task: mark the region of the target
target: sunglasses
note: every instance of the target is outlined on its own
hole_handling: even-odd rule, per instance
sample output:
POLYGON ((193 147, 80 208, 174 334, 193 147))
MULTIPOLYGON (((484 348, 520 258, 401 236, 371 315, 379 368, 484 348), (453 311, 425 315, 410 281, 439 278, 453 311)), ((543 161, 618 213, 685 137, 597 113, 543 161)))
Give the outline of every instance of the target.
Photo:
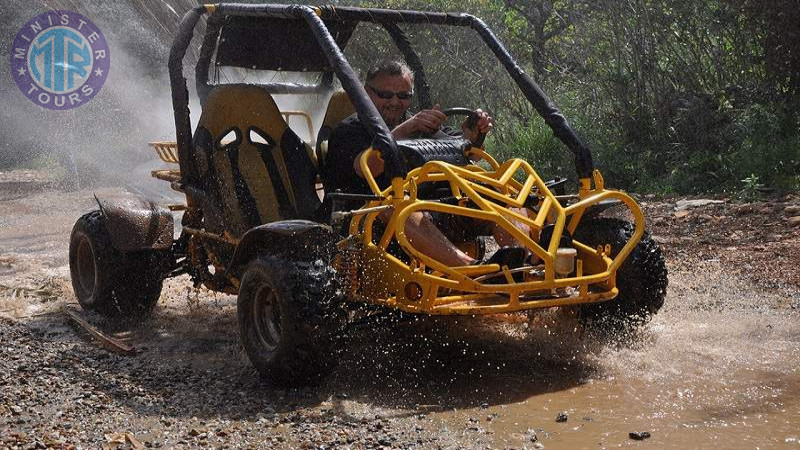
POLYGON ((385 100, 389 100, 396 96, 400 100, 410 100, 413 96, 413 92, 396 92, 379 90, 369 85, 366 86, 378 97, 385 100))

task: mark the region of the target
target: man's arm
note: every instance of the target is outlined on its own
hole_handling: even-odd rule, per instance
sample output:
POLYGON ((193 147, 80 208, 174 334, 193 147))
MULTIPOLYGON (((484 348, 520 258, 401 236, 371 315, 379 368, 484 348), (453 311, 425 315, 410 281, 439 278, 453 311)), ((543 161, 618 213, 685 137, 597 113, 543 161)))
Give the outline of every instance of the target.
MULTIPOLYGON (((441 110, 440 105, 436 104, 432 109, 421 111, 399 125, 392 130, 392 134, 395 139, 405 139, 412 138, 417 133, 431 134, 440 130, 447 117, 441 110)), ((467 139, 474 142, 477 140, 480 133, 487 134, 493 129, 493 120, 487 112, 477 109, 475 111, 478 116, 478 120, 475 129, 471 129, 467 127, 467 119, 461 124, 462 132, 462 136, 467 139)))
POLYGON ((441 111, 440 105, 436 104, 432 109, 422 110, 393 129, 392 134, 395 140, 412 138, 417 133, 423 133, 428 134, 433 133, 440 129, 442 125, 447 118, 441 111))
MULTIPOLYGON (((448 118, 441 111, 441 107, 437 104, 431 109, 421 111, 394 128, 391 132, 395 140, 412 138, 417 132, 428 133, 432 133, 440 129, 441 125, 448 118)), ((377 154, 372 154, 367 162, 368 167, 374 178, 380 175, 384 172, 384 160, 377 154)), ((364 178, 363 170, 362 172, 360 162, 364 152, 362 151, 355 159, 353 163, 353 167, 358 176, 364 178)))

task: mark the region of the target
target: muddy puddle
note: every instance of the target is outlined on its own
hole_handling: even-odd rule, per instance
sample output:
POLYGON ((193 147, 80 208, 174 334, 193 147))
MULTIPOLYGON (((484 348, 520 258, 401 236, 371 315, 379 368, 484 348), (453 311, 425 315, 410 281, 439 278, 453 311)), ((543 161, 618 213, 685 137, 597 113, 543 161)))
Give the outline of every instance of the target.
POLYGON ((384 367, 376 372, 372 387, 380 396, 393 397, 392 390, 400 391, 401 405, 423 414, 419 419, 457 436, 459 445, 498 448, 535 448, 538 443, 548 448, 599 448, 634 445, 677 448, 767 448, 800 447, 800 323, 797 310, 790 306, 792 292, 762 292, 742 280, 725 276, 718 262, 697 265, 693 272, 682 272, 673 267, 666 307, 648 327, 625 344, 601 342, 591 336, 578 340, 567 330, 550 331, 515 323, 498 327, 496 323, 464 320, 458 325, 450 325, 450 335, 434 344, 417 345, 418 352, 406 349, 380 359, 378 351, 366 358, 384 367), (651 436, 640 443, 628 433, 647 431, 651 436), (566 413, 566 421, 556 420, 560 413, 566 413))
POLYGON ((682 448, 769 448, 800 447, 800 327, 797 310, 783 308, 784 297, 756 291, 743 283, 716 275, 721 267, 707 267, 708 272, 672 273, 666 308, 641 335, 635 344, 578 350, 570 358, 543 360, 537 372, 479 386, 486 393, 512 385, 519 391, 519 400, 463 411, 449 411, 433 415, 454 426, 477 419, 475 425, 487 431, 489 445, 496 448, 529 446, 536 438, 548 448, 596 448, 636 445, 629 432, 646 431, 652 436, 642 444, 659 447, 682 448), (555 422, 560 411, 568 414, 567 422, 555 422), (524 391, 536 385, 544 386, 539 392, 524 391))

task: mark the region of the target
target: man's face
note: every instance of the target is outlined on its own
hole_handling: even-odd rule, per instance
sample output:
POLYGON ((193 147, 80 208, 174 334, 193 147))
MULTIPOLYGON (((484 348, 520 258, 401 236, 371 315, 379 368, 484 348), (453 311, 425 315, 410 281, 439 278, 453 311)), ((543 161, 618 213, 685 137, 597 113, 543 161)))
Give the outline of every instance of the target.
POLYGON ((380 74, 368 82, 366 90, 370 98, 383 118, 389 128, 393 128, 400 124, 401 119, 411 103, 411 98, 403 100, 394 95, 388 99, 381 98, 376 91, 384 93, 411 93, 413 88, 410 75, 392 75, 380 74))

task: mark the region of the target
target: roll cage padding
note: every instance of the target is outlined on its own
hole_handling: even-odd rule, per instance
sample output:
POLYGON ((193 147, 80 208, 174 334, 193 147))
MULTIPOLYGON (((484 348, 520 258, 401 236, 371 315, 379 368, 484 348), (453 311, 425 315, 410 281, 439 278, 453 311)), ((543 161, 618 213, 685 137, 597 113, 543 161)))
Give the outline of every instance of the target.
POLYGON ((192 149, 192 135, 188 103, 189 99, 186 81, 183 75, 183 58, 190 43, 195 26, 200 18, 206 11, 205 6, 197 6, 186 13, 181 20, 176 36, 171 47, 168 62, 174 117, 176 129, 176 138, 181 176, 183 182, 188 183, 196 182, 197 177, 190 164, 192 149))
POLYGON ((428 12, 408 10, 395 10, 375 8, 363 8, 327 5, 318 7, 321 13, 321 17, 325 19, 330 19, 371 22, 372 23, 409 23, 443 25, 470 26, 472 16, 462 13, 450 13, 428 12))
POLYGON ((206 29, 197 62, 195 66, 195 87, 202 106, 205 102, 209 92, 212 87, 208 84, 209 70, 210 63, 216 48, 216 43, 219 37, 219 33, 224 23, 224 16, 216 15, 211 15, 207 20, 206 25, 206 29))
POLYGON ((471 146, 470 141, 462 138, 450 138, 448 139, 425 139, 403 140, 397 141, 397 146, 404 158, 407 166, 409 170, 419 167, 430 161, 440 161, 461 166, 471 163, 466 156, 466 152, 471 146))
POLYGON ((525 73, 506 49, 497 39, 493 33, 483 21, 473 16, 469 16, 471 20, 471 28, 475 29, 502 63, 517 84, 548 126, 553 130, 554 135, 558 138, 573 152, 575 159, 576 172, 580 178, 590 178, 594 168, 590 149, 583 143, 572 129, 563 115, 536 83, 525 73))
POLYGON ((364 87, 331 36, 324 30, 322 21, 311 8, 302 8, 303 14, 308 21, 317 25, 310 27, 324 50, 336 72, 344 90, 347 92, 355 107, 360 121, 373 136, 372 148, 380 152, 385 165, 384 171, 389 178, 404 177, 407 171, 398 153, 395 141, 373 102, 369 98, 364 87))

